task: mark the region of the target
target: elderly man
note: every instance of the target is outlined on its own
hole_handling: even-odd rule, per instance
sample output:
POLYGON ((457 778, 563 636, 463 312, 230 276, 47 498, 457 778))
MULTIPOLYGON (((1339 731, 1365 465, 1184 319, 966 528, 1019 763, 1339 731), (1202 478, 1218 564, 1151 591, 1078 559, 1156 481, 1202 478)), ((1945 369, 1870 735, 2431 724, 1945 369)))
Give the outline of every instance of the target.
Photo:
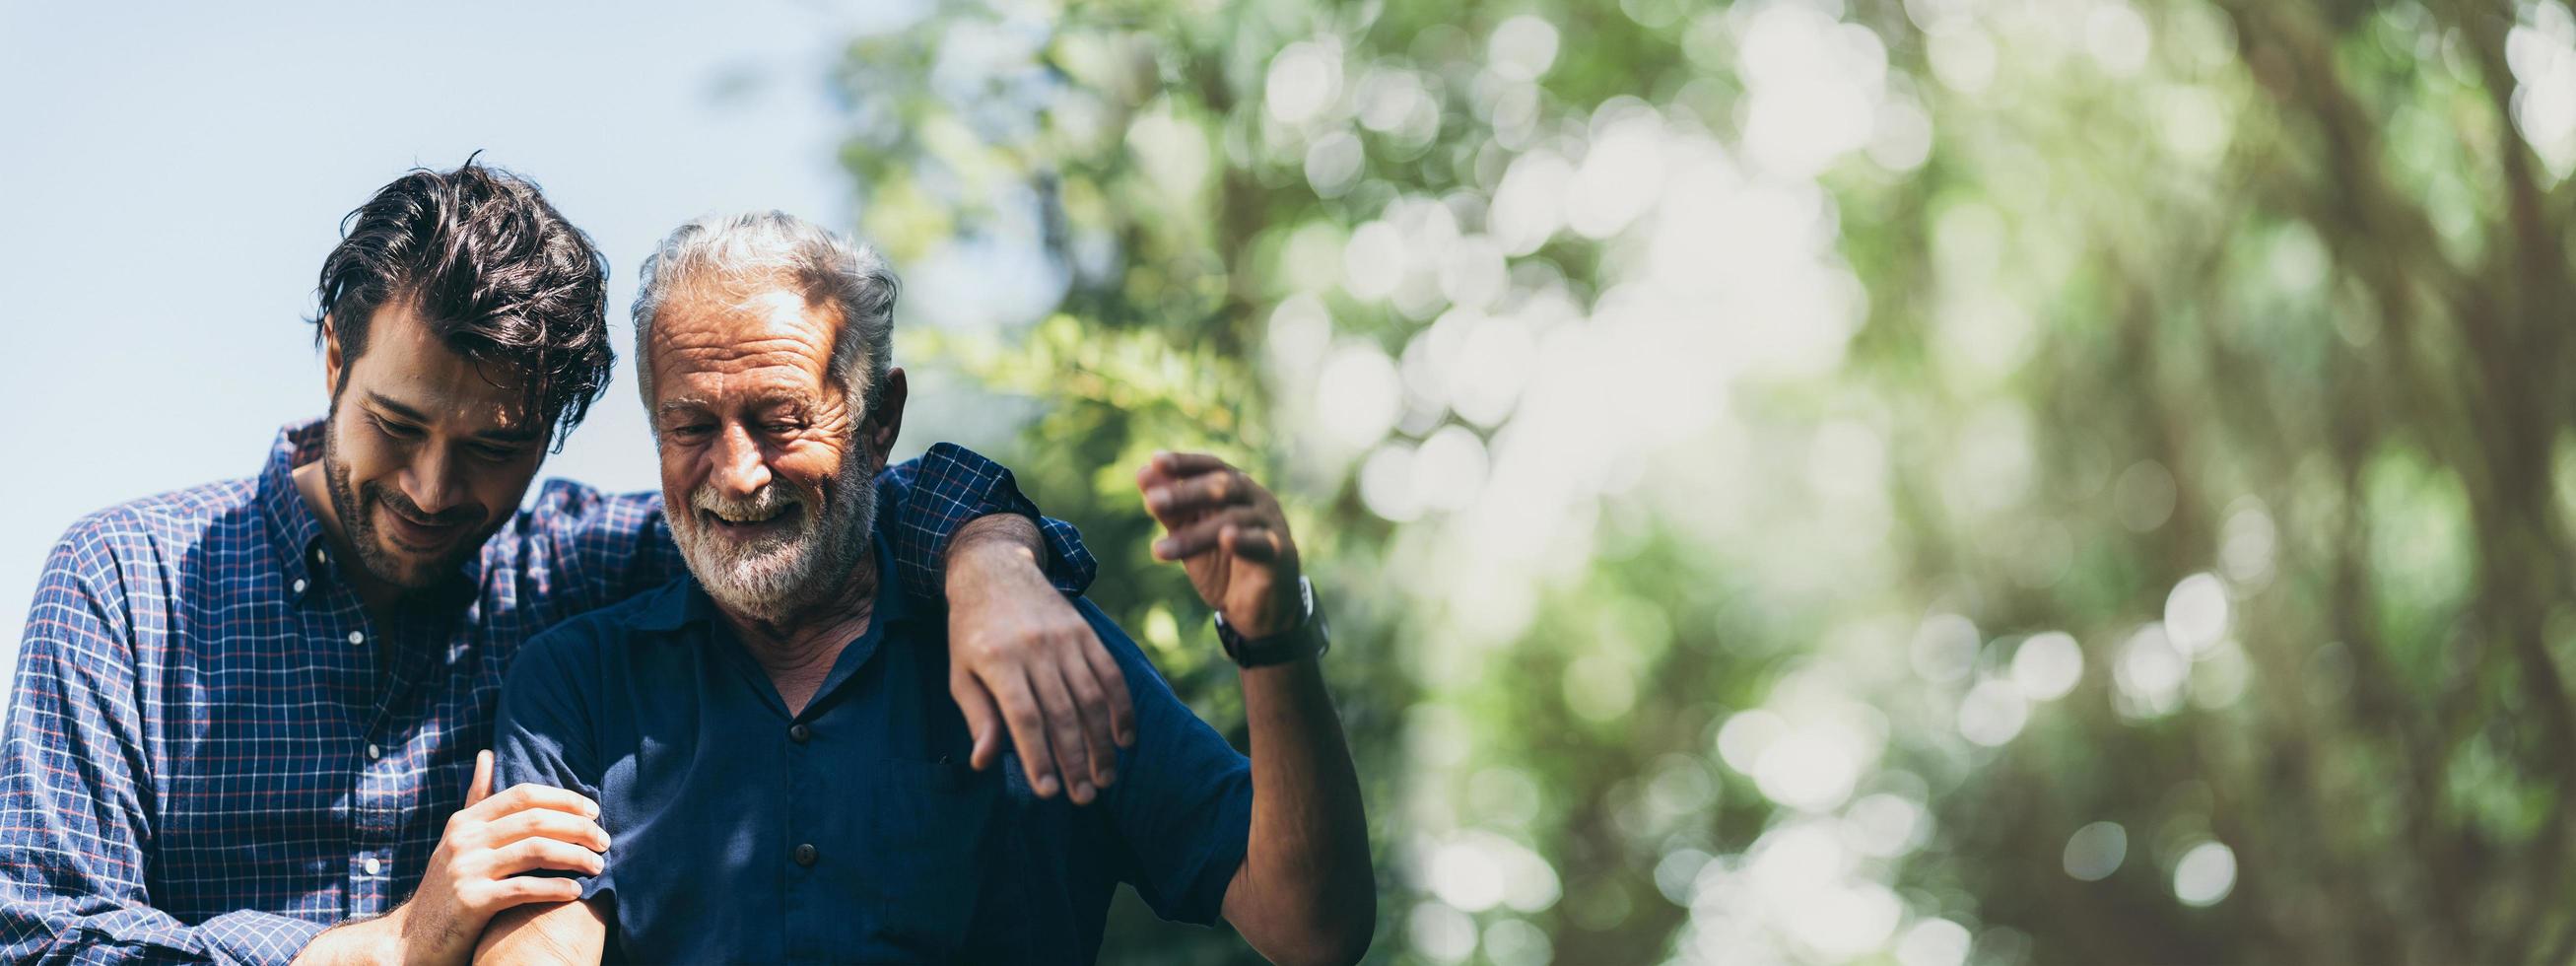
POLYGON ((895 279, 873 252, 781 213, 703 219, 677 230, 647 264, 637 308, 639 384, 659 445, 664 496, 689 575, 625 603, 578 618, 533 642, 505 688, 498 751, 503 776, 596 797, 614 846, 579 878, 583 902, 518 908, 494 921, 477 958, 595 963, 605 950, 654 961, 1087 962, 1096 955, 1112 891, 1126 881, 1163 917, 1208 925, 1222 915, 1262 954, 1284 962, 1349 962, 1367 948, 1375 898, 1356 778, 1317 665, 1324 641, 1284 518, 1268 493, 1211 457, 1162 454, 1139 475, 1147 506, 1170 532, 1156 553, 1185 563, 1240 665, 1253 755, 1242 757, 1176 699, 1121 631, 1086 601, 1079 606, 1132 685, 1139 743, 1116 759, 1119 782, 1091 806, 1037 799, 1021 781, 966 769, 967 723, 941 699, 951 657, 941 617, 884 587, 890 546, 874 526, 881 498, 869 482, 898 436, 907 395, 904 374, 888 362, 895 279))
MULTIPOLYGON (((490 738, 504 673, 526 639, 562 619, 660 584, 679 569, 656 494, 613 495, 561 480, 522 500, 548 449, 579 422, 610 374, 601 258, 528 181, 469 162, 455 171, 406 174, 352 213, 322 270, 317 334, 329 417, 284 428, 255 479, 214 483, 111 508, 75 523, 46 564, 27 624, 0 759, 0 962, 463 962, 495 910, 556 895, 563 883, 515 877, 522 869, 596 862, 595 803, 535 789, 469 801, 466 776, 490 738)), ((947 562, 959 637, 972 640, 956 693, 998 746, 985 680, 1000 681, 1003 710, 1031 735, 1053 718, 1074 798, 1089 799, 1094 781, 1075 721, 1105 728, 1124 702, 1115 676, 1083 676, 1087 710, 1037 706, 1025 683, 1039 673, 1062 680, 1106 659, 1083 620, 1036 568, 1036 526, 1002 510, 1031 511, 998 467, 950 446, 893 475, 897 570, 915 590, 936 598, 947 562)), ((1087 580, 1087 555, 1060 524, 1048 534, 1068 587, 1087 580)), ((1042 793, 1058 779, 1047 760, 1030 757, 1042 793)))

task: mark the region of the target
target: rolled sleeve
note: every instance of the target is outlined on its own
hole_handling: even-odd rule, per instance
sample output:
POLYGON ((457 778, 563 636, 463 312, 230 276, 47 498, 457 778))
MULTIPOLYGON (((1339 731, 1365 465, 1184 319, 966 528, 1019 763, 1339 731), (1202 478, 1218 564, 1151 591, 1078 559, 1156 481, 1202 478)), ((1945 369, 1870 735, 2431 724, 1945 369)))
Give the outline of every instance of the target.
POLYGON ((993 513, 1013 513, 1037 521, 1047 553, 1045 569, 1051 583, 1066 594, 1082 594, 1096 576, 1097 562, 1082 542, 1078 530, 1065 521, 1044 517, 1035 504, 1018 489, 1012 471, 973 451, 944 441, 933 445, 922 457, 889 468, 883 480, 894 495, 894 514, 887 529, 894 552, 899 579, 906 592, 923 601, 944 599, 944 555, 959 529, 971 520, 993 513))

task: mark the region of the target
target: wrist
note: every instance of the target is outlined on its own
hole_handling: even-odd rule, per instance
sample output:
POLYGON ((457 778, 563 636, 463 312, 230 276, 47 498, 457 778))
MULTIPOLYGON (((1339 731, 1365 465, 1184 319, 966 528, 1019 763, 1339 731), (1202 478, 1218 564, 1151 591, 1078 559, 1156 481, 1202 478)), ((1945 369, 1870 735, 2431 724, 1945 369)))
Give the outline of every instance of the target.
POLYGON ((1311 660, 1329 648, 1328 633, 1322 613, 1316 605, 1310 581, 1300 577, 1293 585, 1293 603, 1273 609, 1278 613, 1254 627, 1237 628, 1220 612, 1215 619, 1217 633, 1228 657, 1241 667, 1250 668, 1279 665, 1311 660))

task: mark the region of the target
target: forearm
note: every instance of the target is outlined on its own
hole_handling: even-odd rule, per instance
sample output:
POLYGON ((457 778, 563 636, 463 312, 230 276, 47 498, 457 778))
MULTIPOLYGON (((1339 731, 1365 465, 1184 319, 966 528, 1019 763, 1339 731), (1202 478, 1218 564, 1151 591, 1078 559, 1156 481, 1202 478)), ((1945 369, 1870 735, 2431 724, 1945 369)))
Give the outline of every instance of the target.
MULTIPOLYGON (((127 906, 106 906, 94 914, 73 915, 52 896, 32 901, 15 883, 0 883, 0 895, 8 896, 0 913, 0 961, 37 963, 76 962, 87 964, 211 964, 215 966, 246 966, 289 963, 323 927, 319 924, 263 912, 233 912, 190 926, 158 911, 127 906)), ((0 866, 13 858, 0 855, 0 866)))
POLYGON ((388 916, 346 922, 332 927, 315 936, 293 959, 294 966, 377 966, 401 963, 400 945, 395 921, 388 916))
POLYGON ((479 941, 472 960, 477 964, 509 964, 513 966, 591 966, 602 961, 605 945, 605 916, 593 902, 573 902, 520 906, 496 916, 479 941))
POLYGON ((952 596, 972 582, 977 567, 1025 566, 1042 573, 1046 550, 1041 533, 1035 522, 1024 516, 1011 513, 992 513, 977 518, 961 526, 945 551, 943 565, 948 591, 952 596))
POLYGON ((1363 953, 1374 928, 1375 894, 1363 804, 1355 769, 1316 658, 1241 671, 1250 740, 1254 796, 1247 854, 1233 889, 1244 892, 1240 907, 1230 889, 1227 915, 1257 950, 1279 962, 1350 962, 1363 953))

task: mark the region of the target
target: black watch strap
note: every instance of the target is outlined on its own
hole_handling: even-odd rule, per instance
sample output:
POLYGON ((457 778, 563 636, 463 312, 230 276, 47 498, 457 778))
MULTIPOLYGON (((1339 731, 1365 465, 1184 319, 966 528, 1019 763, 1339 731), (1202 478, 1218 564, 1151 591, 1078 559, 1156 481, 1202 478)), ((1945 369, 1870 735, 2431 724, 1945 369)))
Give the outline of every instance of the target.
POLYGON ((1299 621, 1289 629, 1259 639, 1247 638, 1228 625, 1220 613, 1215 619, 1216 631, 1228 657, 1241 667, 1250 668, 1289 663, 1325 653, 1330 647, 1324 619, 1316 604, 1310 581, 1301 575, 1299 582, 1302 614, 1299 621))

